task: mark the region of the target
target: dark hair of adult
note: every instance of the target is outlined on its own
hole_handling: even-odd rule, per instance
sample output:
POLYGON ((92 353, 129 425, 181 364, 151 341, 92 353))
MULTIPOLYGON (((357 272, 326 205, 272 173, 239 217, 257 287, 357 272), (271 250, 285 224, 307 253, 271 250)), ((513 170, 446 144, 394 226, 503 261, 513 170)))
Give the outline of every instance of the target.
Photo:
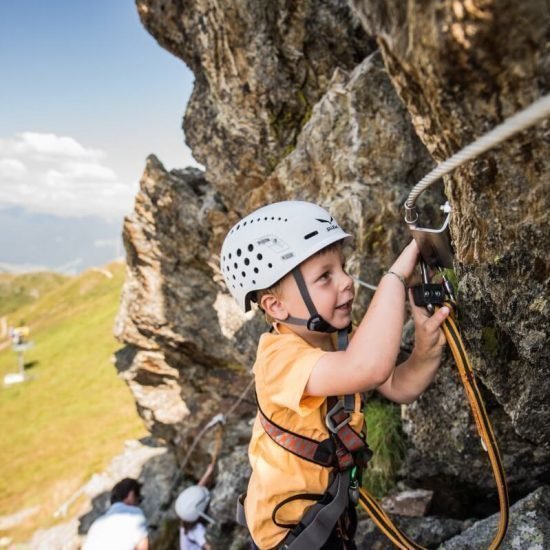
POLYGON ((140 499, 141 488, 141 484, 136 479, 130 478, 125 478, 120 481, 114 485, 112 489, 110 498, 111 504, 124 501, 133 490, 138 500, 140 499))

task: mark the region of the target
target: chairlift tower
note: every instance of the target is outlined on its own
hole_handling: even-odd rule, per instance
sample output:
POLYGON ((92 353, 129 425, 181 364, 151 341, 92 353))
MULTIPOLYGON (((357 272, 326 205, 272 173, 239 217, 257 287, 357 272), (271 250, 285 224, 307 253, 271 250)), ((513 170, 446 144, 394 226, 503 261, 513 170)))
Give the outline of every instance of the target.
POLYGON ((16 353, 17 359, 18 372, 6 374, 4 377, 4 386, 7 386, 23 382, 28 378, 25 375, 25 371, 24 352, 34 347, 34 341, 24 341, 23 337, 28 335, 29 331, 28 327, 19 327, 12 330, 12 350, 16 353))

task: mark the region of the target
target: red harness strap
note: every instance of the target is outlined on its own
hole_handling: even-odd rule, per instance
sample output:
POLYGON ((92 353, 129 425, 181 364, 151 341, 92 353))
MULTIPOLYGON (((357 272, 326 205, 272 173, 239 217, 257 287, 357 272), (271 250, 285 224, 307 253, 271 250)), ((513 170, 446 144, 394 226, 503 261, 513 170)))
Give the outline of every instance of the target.
MULTIPOLYGON (((358 433, 349 426, 350 415, 345 409, 341 401, 334 397, 328 397, 329 412, 327 414, 327 425, 331 433, 329 438, 322 441, 318 441, 285 429, 266 417, 258 403, 258 408, 260 415, 260 421, 264 430, 275 443, 297 456, 301 458, 325 467, 334 467, 341 471, 349 469, 356 465, 359 455, 370 453, 363 432, 358 433)), ((367 461, 362 456, 362 465, 367 461)))

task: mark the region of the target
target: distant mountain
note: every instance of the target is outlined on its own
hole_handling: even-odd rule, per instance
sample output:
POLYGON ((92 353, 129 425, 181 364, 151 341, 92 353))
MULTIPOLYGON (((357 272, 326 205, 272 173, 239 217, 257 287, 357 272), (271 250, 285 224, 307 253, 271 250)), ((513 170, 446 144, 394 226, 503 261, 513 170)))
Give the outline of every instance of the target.
POLYGON ((110 222, 98 217, 90 216, 79 218, 68 218, 52 215, 32 212, 20 207, 0 207, 0 272, 24 272, 44 269, 66 274, 77 274, 90 267, 103 265, 114 259, 122 256, 122 221, 110 222))

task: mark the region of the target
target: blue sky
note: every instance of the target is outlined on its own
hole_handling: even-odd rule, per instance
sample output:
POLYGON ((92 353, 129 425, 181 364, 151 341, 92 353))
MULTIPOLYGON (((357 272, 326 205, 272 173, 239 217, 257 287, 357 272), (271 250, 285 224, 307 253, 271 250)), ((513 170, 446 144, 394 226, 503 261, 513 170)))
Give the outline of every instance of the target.
POLYGON ((184 63, 160 47, 141 25, 133 0, 5 0, 0 3, 0 196, 0 207, 19 205, 31 210, 65 216, 98 215, 112 219, 120 218, 130 210, 147 154, 155 153, 168 169, 182 168, 194 162, 185 144, 181 123, 193 83, 193 76, 184 63))

